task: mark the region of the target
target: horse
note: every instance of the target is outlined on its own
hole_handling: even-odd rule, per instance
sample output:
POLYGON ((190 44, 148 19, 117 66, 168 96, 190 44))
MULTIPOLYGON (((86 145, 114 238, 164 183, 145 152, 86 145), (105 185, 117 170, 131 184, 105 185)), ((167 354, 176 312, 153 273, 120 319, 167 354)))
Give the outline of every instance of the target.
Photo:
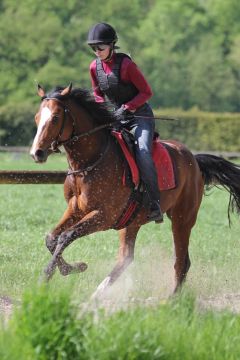
MULTIPOLYGON (((30 152, 35 162, 40 163, 46 162, 48 156, 54 152, 58 152, 60 146, 64 146, 69 166, 69 170, 64 183, 64 193, 67 203, 67 207, 57 226, 46 236, 46 245, 52 256, 44 272, 45 281, 50 281, 57 267, 63 276, 78 272, 84 272, 87 268, 87 264, 83 262, 71 264, 66 262, 63 257, 63 252, 68 245, 78 238, 100 231, 112 229, 124 210, 132 191, 132 186, 123 186, 122 179, 124 167, 121 149, 112 135, 110 129, 112 124, 117 122, 114 114, 103 104, 97 103, 89 91, 78 88, 72 88, 71 84, 66 87, 57 87, 48 93, 38 84, 38 94, 41 98, 41 104, 35 116, 37 131, 30 152)), ((240 167, 236 164, 217 156, 209 154, 199 154, 195 155, 183 144, 174 140, 167 140, 169 154, 175 167, 176 184, 175 188, 161 192, 161 208, 171 222, 175 253, 174 268, 175 282, 173 292, 177 292, 182 286, 190 267, 190 260, 188 248, 191 231, 197 220, 197 216, 206 186, 222 185, 229 193, 229 211, 240 213, 240 167)), ((93 295, 94 299, 100 296, 114 283, 133 260, 135 243, 138 232, 142 225, 148 223, 148 210, 145 206, 141 206, 135 218, 128 224, 118 230, 120 242, 117 261, 112 270, 99 285, 93 295)))

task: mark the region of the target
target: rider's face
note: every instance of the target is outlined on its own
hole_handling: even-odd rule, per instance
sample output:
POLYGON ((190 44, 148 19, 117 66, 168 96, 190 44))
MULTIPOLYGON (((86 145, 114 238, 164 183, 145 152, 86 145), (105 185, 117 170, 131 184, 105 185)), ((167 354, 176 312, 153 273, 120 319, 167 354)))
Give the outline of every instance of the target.
POLYGON ((111 46, 109 45, 104 45, 106 44, 101 45, 101 44, 96 46, 91 46, 96 55, 96 56, 100 58, 100 60, 105 60, 109 55, 111 50, 111 46))

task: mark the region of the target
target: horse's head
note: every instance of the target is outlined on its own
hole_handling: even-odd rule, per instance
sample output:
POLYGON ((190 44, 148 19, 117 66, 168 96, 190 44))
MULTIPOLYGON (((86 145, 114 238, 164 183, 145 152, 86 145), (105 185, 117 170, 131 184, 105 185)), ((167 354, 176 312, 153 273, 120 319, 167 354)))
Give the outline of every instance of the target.
POLYGON ((65 103, 67 98, 71 92, 72 84, 55 94, 57 95, 48 97, 42 87, 38 84, 38 94, 42 99, 40 107, 35 116, 35 119, 38 129, 31 148, 30 154, 36 162, 45 162, 49 154, 58 151, 57 146, 68 139, 71 135, 73 131, 73 123, 65 103))

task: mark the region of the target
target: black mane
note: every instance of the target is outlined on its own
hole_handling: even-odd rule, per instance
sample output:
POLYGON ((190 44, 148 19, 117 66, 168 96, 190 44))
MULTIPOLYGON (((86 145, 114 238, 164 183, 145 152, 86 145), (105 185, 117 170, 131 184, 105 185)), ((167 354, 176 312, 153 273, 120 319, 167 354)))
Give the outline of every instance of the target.
MULTIPOLYGON (((90 91, 85 89, 77 88, 72 89, 70 94, 67 98, 75 101, 75 103, 84 108, 99 125, 106 124, 116 121, 114 114, 108 109, 105 103, 100 103, 96 102, 94 97, 90 91)), ((65 87, 58 86, 51 91, 43 98, 56 98, 60 100, 66 99, 66 96, 62 96, 60 93, 65 87)))

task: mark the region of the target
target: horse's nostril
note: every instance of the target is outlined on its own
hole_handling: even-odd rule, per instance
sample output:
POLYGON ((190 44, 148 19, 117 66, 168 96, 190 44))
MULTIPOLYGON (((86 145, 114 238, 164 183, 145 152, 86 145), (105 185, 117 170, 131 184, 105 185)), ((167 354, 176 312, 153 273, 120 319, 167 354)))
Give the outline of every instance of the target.
POLYGON ((40 158, 44 157, 44 151, 40 149, 38 149, 37 151, 36 149, 35 156, 38 156, 36 157, 40 158))
POLYGON ((34 156, 35 160, 40 161, 44 161, 46 156, 45 151, 41 150, 42 149, 37 149, 35 152, 34 156))

